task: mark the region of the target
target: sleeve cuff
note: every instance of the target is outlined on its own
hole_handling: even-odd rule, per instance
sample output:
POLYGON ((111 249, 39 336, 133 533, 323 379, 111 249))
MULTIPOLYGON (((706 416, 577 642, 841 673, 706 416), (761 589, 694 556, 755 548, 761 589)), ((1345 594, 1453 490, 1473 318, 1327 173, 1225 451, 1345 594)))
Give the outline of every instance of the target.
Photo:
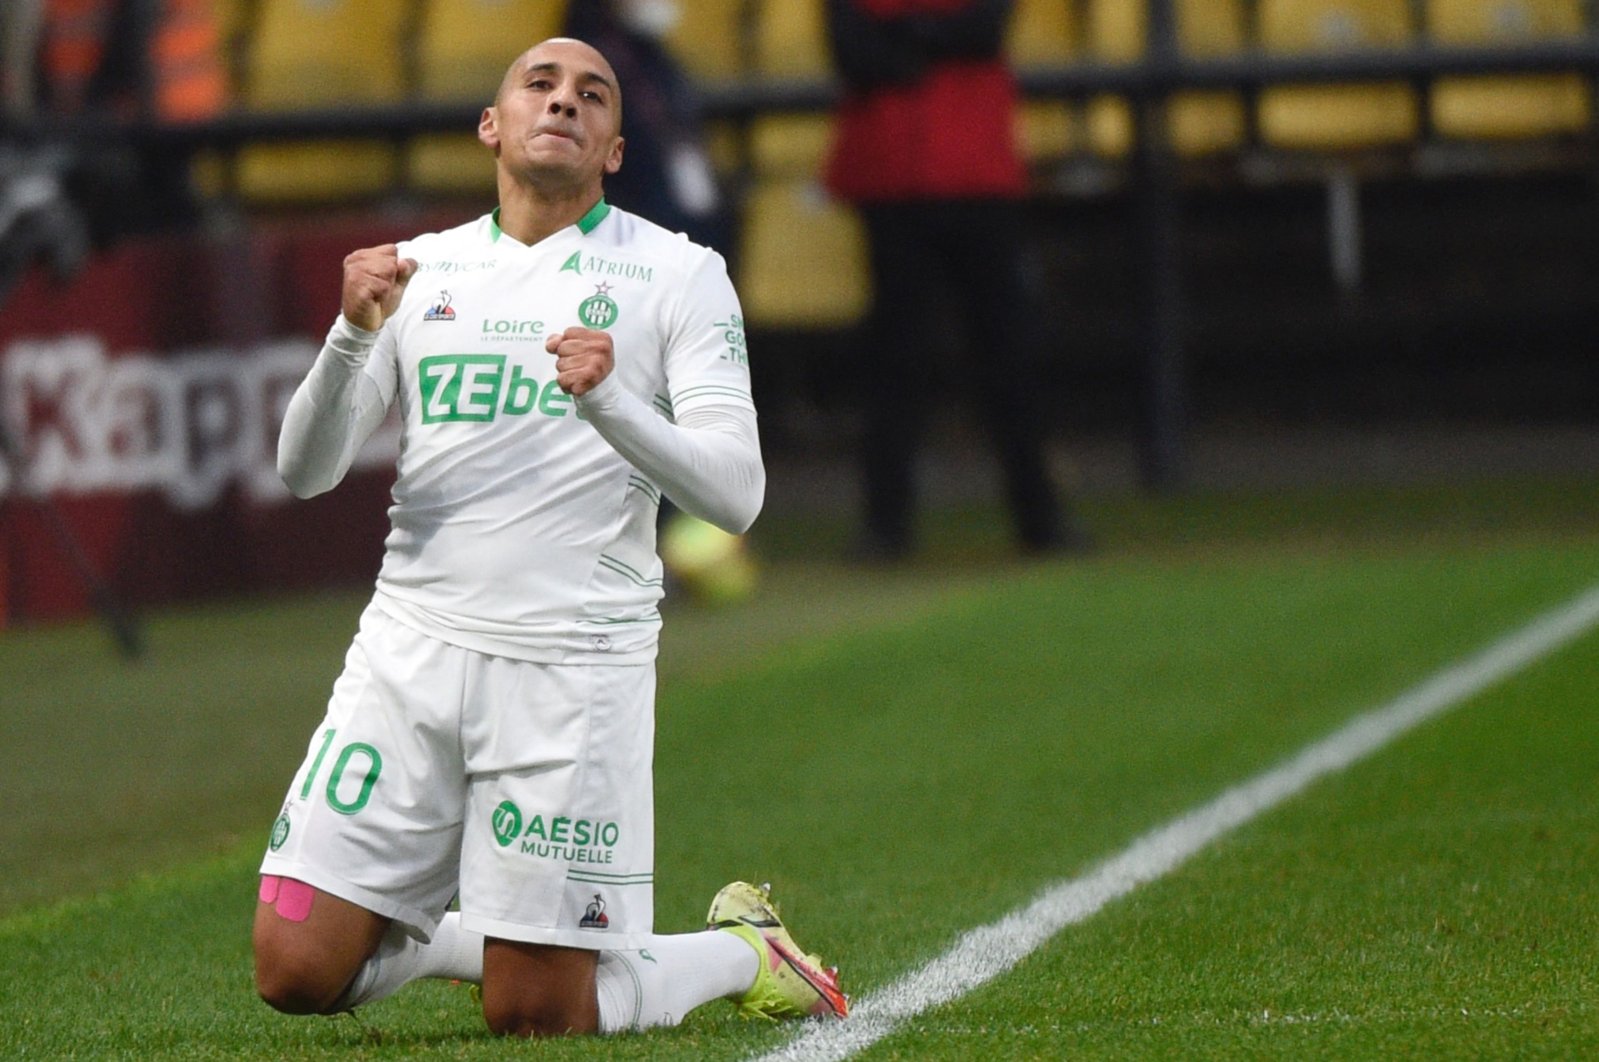
POLYGON ((616 408, 625 392, 617 377, 617 373, 613 371, 598 385, 581 396, 575 396, 574 400, 577 406, 586 415, 597 413, 603 414, 616 408))
POLYGON ((363 364, 376 343, 381 332, 369 331, 354 325, 341 313, 336 319, 327 337, 326 348, 334 352, 353 367, 363 364))

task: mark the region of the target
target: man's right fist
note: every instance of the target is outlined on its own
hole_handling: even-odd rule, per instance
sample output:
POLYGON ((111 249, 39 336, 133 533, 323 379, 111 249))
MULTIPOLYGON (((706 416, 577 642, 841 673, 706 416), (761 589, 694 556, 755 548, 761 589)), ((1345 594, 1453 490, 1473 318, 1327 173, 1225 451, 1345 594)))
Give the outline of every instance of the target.
POLYGON ((368 331, 378 331, 397 307, 406 285, 417 269, 417 262, 411 258, 399 259, 395 243, 354 251, 346 257, 343 264, 342 313, 350 323, 368 331))

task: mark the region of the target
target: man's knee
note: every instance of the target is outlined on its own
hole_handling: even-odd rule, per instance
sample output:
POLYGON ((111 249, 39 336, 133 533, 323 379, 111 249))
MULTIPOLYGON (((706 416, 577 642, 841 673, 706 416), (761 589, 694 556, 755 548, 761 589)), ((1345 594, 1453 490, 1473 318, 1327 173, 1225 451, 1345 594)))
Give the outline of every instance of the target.
POLYGON ((483 1013, 485 1021, 492 1032, 501 1036, 536 1037, 568 1036, 596 1031, 585 1008, 572 1006, 563 1001, 536 994, 524 993, 512 998, 492 998, 485 993, 483 1013))
POLYGON ((488 1027, 499 1036, 546 1037, 590 1033, 600 1031, 595 981, 596 952, 516 943, 490 939, 484 948, 483 1012, 488 1027))
POLYGON ((259 996, 274 1009, 287 1014, 316 1014, 330 1011, 350 980, 342 970, 330 970, 321 952, 278 939, 264 939, 257 933, 255 944, 255 983, 259 996))
POLYGON ((293 1014, 325 1013, 331 1011, 376 945, 388 920, 294 880, 264 876, 253 931, 256 988, 262 999, 276 1010, 293 1014))

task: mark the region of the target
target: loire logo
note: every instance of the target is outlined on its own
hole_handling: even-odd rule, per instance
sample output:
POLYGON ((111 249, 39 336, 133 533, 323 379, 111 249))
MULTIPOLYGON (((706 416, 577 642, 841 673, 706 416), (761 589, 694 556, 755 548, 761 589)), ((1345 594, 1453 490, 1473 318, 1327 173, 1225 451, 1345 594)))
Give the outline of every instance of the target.
POLYGON ((594 894, 593 899, 586 907, 584 915, 579 922, 579 928, 605 930, 609 925, 609 920, 605 912, 605 902, 600 894, 594 894))
POLYGON ((270 840, 270 848, 273 852, 280 850, 290 834, 291 825, 287 812, 280 814, 273 827, 270 840))
POLYGON ((441 290, 438 298, 426 311, 423 317, 424 321, 455 321, 456 314, 451 304, 453 298, 447 290, 441 290))
POLYGON ((544 325, 541 320, 529 319, 493 319, 485 317, 481 323, 479 338, 487 342, 510 341, 529 341, 543 339, 544 325))
POLYGON ((578 309, 579 319, 586 327, 603 330, 613 325, 619 314, 618 304, 608 295, 610 284, 602 283, 597 286, 597 292, 580 303, 578 309))
POLYGON ((496 840, 501 847, 507 847, 514 843, 521 834, 523 821, 519 808, 512 802, 506 799, 498 805, 492 817, 492 826, 496 840))

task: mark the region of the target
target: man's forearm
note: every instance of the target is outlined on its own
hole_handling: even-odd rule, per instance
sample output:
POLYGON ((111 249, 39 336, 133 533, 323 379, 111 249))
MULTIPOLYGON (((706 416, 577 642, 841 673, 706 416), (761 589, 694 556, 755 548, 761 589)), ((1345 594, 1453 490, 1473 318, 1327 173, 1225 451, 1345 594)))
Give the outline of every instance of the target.
POLYGON ((756 519, 764 500, 765 476, 753 414, 740 410, 707 410, 686 414, 677 425, 664 420, 611 377, 576 401, 591 424, 614 449, 661 488, 680 509, 732 533, 744 533, 756 519))

